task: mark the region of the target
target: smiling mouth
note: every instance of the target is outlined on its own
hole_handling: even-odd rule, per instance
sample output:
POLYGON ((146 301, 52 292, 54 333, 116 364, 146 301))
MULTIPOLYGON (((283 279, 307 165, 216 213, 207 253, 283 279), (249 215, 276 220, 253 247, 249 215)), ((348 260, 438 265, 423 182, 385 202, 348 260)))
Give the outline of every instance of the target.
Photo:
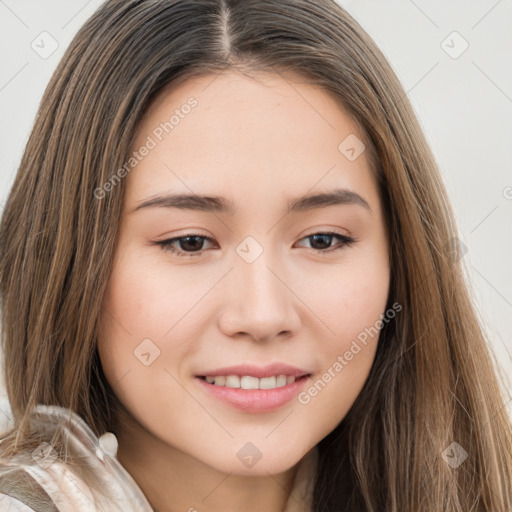
POLYGON ((298 377, 282 374, 268 377, 260 378, 247 375, 241 376, 237 375, 217 376, 196 376, 211 385, 218 387, 223 387, 232 389, 257 390, 278 389, 308 378, 312 374, 306 374, 298 377))

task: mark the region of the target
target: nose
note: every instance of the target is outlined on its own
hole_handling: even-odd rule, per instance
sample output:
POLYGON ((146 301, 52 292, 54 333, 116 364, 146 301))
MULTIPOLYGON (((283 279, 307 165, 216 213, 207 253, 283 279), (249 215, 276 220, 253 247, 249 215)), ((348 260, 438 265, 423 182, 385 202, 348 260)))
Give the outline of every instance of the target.
POLYGON ((293 283, 290 276, 278 258, 273 257, 270 250, 264 250, 256 260, 250 263, 241 258, 235 258, 235 267, 224 282, 224 289, 222 294, 225 298, 224 305, 220 318, 220 328, 225 335, 232 337, 246 337, 259 341, 271 340, 277 336, 288 337, 298 330, 300 323, 300 317, 297 307, 300 302, 293 290, 293 283))

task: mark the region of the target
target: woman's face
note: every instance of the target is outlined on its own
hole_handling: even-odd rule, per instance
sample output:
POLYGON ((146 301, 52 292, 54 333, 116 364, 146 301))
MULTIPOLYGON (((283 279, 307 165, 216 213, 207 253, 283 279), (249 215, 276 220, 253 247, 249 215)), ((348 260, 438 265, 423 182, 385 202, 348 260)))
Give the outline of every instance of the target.
POLYGON ((315 87, 269 73, 255 80, 235 71, 226 74, 191 79, 157 97, 143 120, 132 150, 138 152, 125 166, 127 185, 123 215, 113 268, 104 299, 99 349, 104 372, 141 436, 148 436, 164 450, 176 450, 222 472, 244 475, 263 475, 287 470, 341 422, 362 389, 373 362, 378 339, 375 328, 385 311, 389 282, 388 249, 385 224, 376 186, 357 127, 330 95, 315 87), (250 365, 263 371, 271 363, 294 367, 268 369, 276 378, 255 379, 255 368, 225 370, 229 366, 250 365), (358 195, 339 194, 326 200, 305 199, 316 194, 334 194, 334 190, 346 190, 358 195), (308 375, 282 387, 294 370, 308 375), (241 380, 226 375, 247 375, 239 389, 230 388, 241 380), (213 384, 200 377, 219 375, 213 384), (263 388, 279 385, 277 389, 243 389, 252 386, 263 388), (175 195, 193 196, 176 200, 175 195))

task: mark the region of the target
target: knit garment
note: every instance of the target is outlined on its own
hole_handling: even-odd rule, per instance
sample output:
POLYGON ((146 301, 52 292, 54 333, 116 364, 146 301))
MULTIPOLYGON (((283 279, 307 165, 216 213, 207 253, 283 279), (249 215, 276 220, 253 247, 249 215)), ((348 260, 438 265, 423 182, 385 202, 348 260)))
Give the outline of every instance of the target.
MULTIPOLYGON (((138 485, 117 459, 117 440, 114 434, 108 433, 98 438, 81 418, 71 410, 56 406, 37 405, 31 415, 31 427, 40 444, 34 451, 18 454, 10 459, 0 461, 0 511, 8 512, 155 512, 138 485), (64 438, 64 453, 69 460, 80 460, 79 466, 67 464, 63 455, 56 452, 52 447, 52 439, 57 434, 64 438), (22 483, 31 490, 28 495, 20 490, 22 483), (96 486, 85 484, 93 479, 96 486)), ((311 512, 311 501, 313 489, 313 479, 318 461, 318 452, 315 446, 300 461, 290 495, 284 512, 311 512)))

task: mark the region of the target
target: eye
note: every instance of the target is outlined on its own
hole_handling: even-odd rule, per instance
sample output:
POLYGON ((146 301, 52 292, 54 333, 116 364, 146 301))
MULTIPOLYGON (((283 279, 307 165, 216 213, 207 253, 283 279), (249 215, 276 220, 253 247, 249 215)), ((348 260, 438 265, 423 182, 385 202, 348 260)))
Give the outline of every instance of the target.
POLYGON ((155 242, 157 245, 161 246, 164 251, 168 251, 174 253, 179 256, 191 257, 200 255, 203 251, 202 250, 204 240, 212 241, 211 238, 195 234, 189 234, 182 237, 177 237, 166 240, 155 242), (177 249, 175 245, 177 241, 181 248, 177 249))
MULTIPOLYGON (((181 257, 189 257, 200 256, 204 251, 203 247, 204 241, 213 242, 212 238, 196 234, 188 234, 181 237, 176 237, 161 241, 153 242, 160 246, 162 250, 171 252, 181 257), (175 247, 177 243, 181 248, 175 247)), ((354 238, 350 237, 334 232, 320 232, 305 237, 301 240, 311 239, 312 247, 308 248, 318 254, 323 254, 335 252, 341 250, 346 246, 350 246, 358 241, 354 238), (334 238, 338 240, 338 246, 330 246, 334 238)))
POLYGON ((351 246, 358 241, 354 238, 334 232, 322 232, 306 236, 301 240, 306 240, 310 239, 311 248, 315 253, 323 255, 341 250, 347 246, 351 246), (337 246, 331 246, 333 239, 339 240, 337 246))

